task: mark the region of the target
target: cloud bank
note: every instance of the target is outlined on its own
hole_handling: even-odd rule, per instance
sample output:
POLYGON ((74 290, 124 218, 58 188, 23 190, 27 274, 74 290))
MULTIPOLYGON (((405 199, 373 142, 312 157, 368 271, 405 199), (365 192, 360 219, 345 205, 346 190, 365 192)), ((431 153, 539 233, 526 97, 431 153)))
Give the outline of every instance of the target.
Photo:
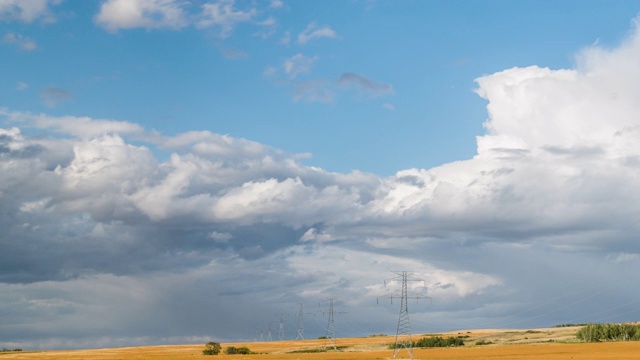
MULTIPOLYGON (((299 157, 253 141, 202 131, 167 136, 124 121, 25 113, 9 109, 0 110, 4 127, 0 131, 0 236, 0 313, 7 315, 0 337, 8 340, 7 347, 40 348, 102 346, 250 338, 279 312, 292 309, 299 302, 314 304, 325 296, 341 296, 336 305, 350 308, 343 334, 360 335, 392 331, 397 308, 376 307, 375 299, 389 292, 383 285, 391 270, 414 270, 425 282, 434 304, 417 306, 412 325, 440 329, 550 325, 558 323, 624 319, 637 315, 637 291, 627 286, 637 272, 640 165, 640 103, 637 98, 640 86, 640 38, 637 29, 616 49, 588 48, 578 54, 576 68, 556 70, 535 66, 509 69, 477 79, 477 93, 487 101, 486 133, 478 137, 476 157, 428 169, 407 169, 387 178, 355 171, 341 175, 303 164, 299 157), (549 301, 536 294, 559 294, 549 301), (157 150, 170 154, 159 158, 157 150)), ((366 89, 388 92, 390 88, 353 74, 343 80, 366 89)))

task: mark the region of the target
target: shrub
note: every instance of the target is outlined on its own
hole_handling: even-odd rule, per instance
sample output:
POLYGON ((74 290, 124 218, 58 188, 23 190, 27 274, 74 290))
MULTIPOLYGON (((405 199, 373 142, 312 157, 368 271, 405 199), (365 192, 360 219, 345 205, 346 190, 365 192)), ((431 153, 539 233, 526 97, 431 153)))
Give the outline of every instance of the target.
POLYGON ((307 349, 295 350, 288 353, 320 353, 327 352, 327 350, 322 348, 313 348, 311 349, 307 349))
POLYGON ((448 337, 447 339, 437 336, 435 337, 423 338, 415 342, 415 347, 445 347, 460 346, 464 346, 464 341, 460 338, 448 337))
POLYGON ((556 328, 569 327, 584 326, 589 325, 585 323, 577 324, 567 323, 569 324, 563 324, 555 325, 556 328))
MULTIPOLYGON (((419 340, 412 343, 412 347, 447 347, 464 346, 464 341, 459 337, 457 338, 453 337, 443 338, 439 336, 435 336, 433 337, 425 337, 419 340)), ((390 344, 388 349, 395 349, 395 344, 390 344)))
POLYGON ((206 355, 217 355, 219 354, 221 350, 221 346, 219 343, 213 342, 209 342, 205 345, 205 349, 203 350, 203 354, 206 355))
POLYGON ((246 355, 252 354, 252 353, 249 348, 245 347, 236 347, 230 346, 225 349, 225 354, 229 355, 233 355, 237 354, 246 355))
POLYGON ((482 345, 489 345, 494 343, 490 341, 480 340, 475 343, 475 345, 481 346, 482 345))

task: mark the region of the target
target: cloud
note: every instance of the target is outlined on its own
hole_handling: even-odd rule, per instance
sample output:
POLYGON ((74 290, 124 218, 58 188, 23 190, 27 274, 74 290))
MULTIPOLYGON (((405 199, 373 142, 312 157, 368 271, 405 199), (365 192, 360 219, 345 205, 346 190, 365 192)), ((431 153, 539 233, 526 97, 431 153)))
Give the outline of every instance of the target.
POLYGON ((283 68, 284 71, 290 79, 294 79, 300 74, 308 73, 311 69, 314 63, 317 59, 316 57, 312 58, 307 57, 299 53, 289 58, 284 61, 283 68))
POLYGON ((179 0, 108 0, 102 3, 99 13, 93 18, 96 24, 111 32, 128 29, 141 28, 149 30, 161 29, 178 30, 188 26, 194 26, 200 29, 212 28, 216 30, 219 37, 224 38, 228 37, 235 27, 242 23, 250 23, 263 28, 257 35, 266 38, 272 35, 276 20, 271 16, 261 21, 254 21, 259 12, 254 6, 245 10, 236 9, 235 0, 221 0, 204 2, 198 6, 194 6, 187 1, 179 0))
MULTIPOLYGON (((488 102, 484 134, 478 137, 475 157, 427 169, 406 169, 386 178, 361 172, 333 173, 302 163, 301 157, 253 141, 206 131, 192 131, 171 136, 149 131, 132 122, 0 110, 0 194, 0 246, 0 313, 7 315, 0 334, 6 345, 26 348, 129 345, 221 339, 247 339, 284 309, 338 294, 336 305, 347 309, 351 328, 344 336, 396 331, 397 307, 375 306, 375 299, 388 292, 384 282, 394 270, 412 270, 426 282, 426 292, 434 302, 413 307, 412 325, 415 330, 442 331, 476 327, 531 327, 594 321, 627 321, 638 309, 626 299, 640 297, 640 290, 630 286, 640 268, 637 229, 640 210, 640 106, 636 98, 640 88, 640 36, 635 28, 629 39, 613 49, 587 48, 578 55, 577 68, 553 70, 536 66, 509 69, 477 78, 477 93, 488 102)), ((332 86, 296 81, 290 83, 307 84, 311 98, 332 86)), ((366 89, 378 83, 353 76, 347 83, 366 89)), ((309 334, 321 335, 324 328, 308 326, 309 334)))
POLYGON ((346 87, 353 87, 373 97, 377 97, 385 95, 393 94, 393 89, 392 85, 379 83, 371 79, 361 75, 353 73, 343 73, 340 77, 338 81, 339 85, 346 87))
POLYGON ((269 8, 274 8, 274 9, 283 7, 284 6, 284 2, 280 0, 272 0, 269 6, 269 8))
POLYGON ((256 9, 252 8, 247 11, 238 10, 234 8, 235 2, 234 0, 222 0, 212 3, 206 3, 202 5, 202 13, 196 25, 201 28, 215 27, 219 29, 219 35, 222 37, 227 37, 233 28, 239 23, 251 21, 257 13, 256 9))
POLYGON ((188 24, 187 16, 183 8, 183 2, 175 0, 108 0, 102 3, 99 13, 95 16, 94 21, 100 26, 111 32, 115 32, 122 29, 144 28, 148 30, 155 29, 180 29, 188 24))
POLYGON ((49 7, 51 5, 56 5, 60 3, 60 0, 31 0, 27 1, 15 0, 0 0, 0 20, 9 21, 20 21, 26 23, 30 23, 40 18, 45 23, 55 22, 55 18, 49 7))
POLYGON ((226 59, 238 59, 245 58, 249 55, 247 53, 241 50, 238 50, 220 46, 220 50, 226 59))
POLYGON ((47 87, 41 91, 41 96, 43 100, 48 107, 56 107, 60 103, 68 100, 72 98, 72 93, 67 90, 61 88, 55 87, 47 87))
POLYGON ((285 45, 289 45, 291 41, 291 33, 288 31, 286 31, 281 38, 280 41, 281 44, 287 46, 285 45))
POLYGON ((23 91, 29 88, 29 85, 26 83, 21 81, 16 84, 16 90, 19 91, 23 91))
MULTIPOLYGON (((286 59, 282 66, 282 71, 287 78, 279 77, 278 69, 274 67, 267 67, 263 73, 264 76, 269 78, 278 84, 284 85, 292 89, 293 99, 297 101, 330 103, 335 100, 340 91, 348 90, 352 88, 359 92, 367 95, 367 97, 372 98, 393 94, 393 89, 391 85, 378 83, 361 75, 349 73, 342 74, 338 80, 328 80, 323 78, 303 79, 298 79, 299 75, 310 73, 313 66, 317 61, 317 57, 310 58, 299 53, 290 58, 286 59)), ((382 107, 388 110, 393 110, 393 104, 386 104, 382 107)))
POLYGON ((2 39, 1 43, 14 45, 21 50, 26 51, 32 51, 37 48, 37 44, 33 39, 27 38, 19 34, 11 33, 7 33, 2 39))
POLYGON ((312 21, 305 29, 305 30, 300 33, 297 38, 298 42, 303 45, 310 41, 314 39, 325 38, 337 38, 338 36, 336 32, 328 26, 318 27, 316 23, 312 21))
POLYGON ((317 79, 292 82, 293 90, 293 97, 294 101, 320 102, 327 103, 333 102, 335 98, 335 93, 332 88, 330 83, 324 79, 319 78, 317 79))
MULTIPOLYGON (((5 116, 10 123, 17 124, 21 124, 30 127, 51 131, 55 133, 67 135, 72 135, 79 138, 85 139, 102 135, 111 134, 128 135, 145 133, 144 129, 139 125, 122 121, 99 119, 92 119, 88 117, 77 117, 71 116, 53 117, 42 114, 34 114, 26 112, 16 112, 0 111, 0 115, 5 116)), ((147 136, 152 137, 152 135, 147 136)))

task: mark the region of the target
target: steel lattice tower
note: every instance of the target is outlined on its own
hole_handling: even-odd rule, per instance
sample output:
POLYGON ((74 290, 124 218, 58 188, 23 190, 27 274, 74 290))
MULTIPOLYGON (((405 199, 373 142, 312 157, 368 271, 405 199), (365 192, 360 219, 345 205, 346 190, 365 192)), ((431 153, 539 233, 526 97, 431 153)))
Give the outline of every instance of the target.
POLYGON ((284 340, 284 321, 282 313, 280 317, 279 328, 279 340, 284 340))
POLYGON ((304 340, 304 321, 303 314, 304 316, 303 307, 303 303, 299 303, 299 310, 298 314, 297 331, 296 340, 304 340))
POLYGON ((328 320, 327 328, 324 347, 326 349, 328 343, 330 342, 334 349, 337 350, 335 339, 334 313, 334 309, 333 298, 327 298, 328 303, 329 301, 328 320))
POLYGON ((267 341, 271 341, 273 340, 272 337, 272 323, 270 322, 268 326, 267 339, 267 341))
POLYGON ((399 318, 398 322, 394 348, 394 353, 393 357, 395 358, 402 347, 404 347, 408 351, 411 358, 413 358, 410 324, 408 308, 407 274, 404 270, 401 275, 402 279, 401 301, 399 318))
MULTIPOLYGON (((399 272, 394 272, 397 276, 388 280, 401 281, 401 290, 400 294, 394 293, 388 295, 392 302, 394 297, 400 297, 400 311, 398 320, 396 336, 394 346, 394 352, 393 357, 395 358, 402 348, 406 349, 412 359, 413 357, 413 343, 411 339, 411 331, 408 306, 408 281, 425 281, 409 277, 410 273, 406 271, 399 272)), ((416 295, 416 300, 423 298, 429 298, 425 296, 416 295)), ((387 281, 385 279, 385 287, 387 281)))

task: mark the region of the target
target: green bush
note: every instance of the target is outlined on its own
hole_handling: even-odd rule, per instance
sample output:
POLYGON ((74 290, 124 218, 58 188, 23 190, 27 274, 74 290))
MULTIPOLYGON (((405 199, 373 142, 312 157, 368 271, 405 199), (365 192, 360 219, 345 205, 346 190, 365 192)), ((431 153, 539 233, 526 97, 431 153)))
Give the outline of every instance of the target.
POLYGON ((219 343, 213 342, 209 342, 205 345, 205 349, 203 350, 203 354, 206 355, 217 355, 219 354, 221 350, 221 346, 219 343))
POLYGON ((460 338, 456 338, 452 337, 444 338, 437 336, 435 337, 423 338, 415 342, 415 347, 447 347, 460 346, 464 346, 464 341, 460 338))
POLYGON ((226 348, 224 352, 228 355, 237 355, 235 354, 247 355, 252 354, 252 353, 249 348, 245 347, 235 347, 231 346, 226 348))
MULTIPOLYGON (((433 337, 425 337, 419 340, 412 343, 412 347, 447 347, 464 346, 464 342, 461 338, 457 338, 453 337, 443 338, 439 336, 433 337)), ((389 347, 391 349, 395 349, 395 344, 390 344, 389 347)))
POLYGON ((482 340, 478 341, 474 344, 480 346, 485 345, 489 345, 494 343, 490 341, 489 341, 482 340))
POLYGON ((323 348, 310 348, 312 349, 307 349, 295 350, 288 353, 291 353, 293 354, 298 353, 322 353, 327 352, 327 350, 323 348))
POLYGON ((575 324, 569 323, 567 324, 560 324, 555 326, 556 328, 569 327, 584 326, 589 325, 584 323, 579 324, 575 324))

